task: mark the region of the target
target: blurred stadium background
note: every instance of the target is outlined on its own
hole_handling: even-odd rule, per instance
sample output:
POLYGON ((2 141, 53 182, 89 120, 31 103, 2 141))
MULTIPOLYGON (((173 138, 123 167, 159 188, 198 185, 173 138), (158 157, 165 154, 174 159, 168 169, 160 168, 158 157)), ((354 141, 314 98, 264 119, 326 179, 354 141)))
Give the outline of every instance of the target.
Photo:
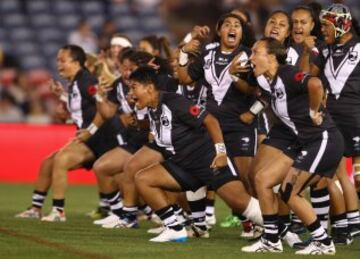
MULTIPOLYGON (((58 103, 51 95, 45 83, 51 77, 57 78, 56 65, 56 53, 61 46, 67 43, 74 43, 80 45, 88 52, 97 53, 101 50, 108 48, 111 36, 117 32, 125 34, 136 44, 142 37, 154 34, 167 37, 174 46, 195 24, 210 25, 213 29, 217 19, 221 14, 234 8, 242 6, 249 10, 256 32, 260 37, 267 14, 276 9, 282 9, 289 10, 299 3, 308 3, 313 1, 286 0, 133 0, 0 0, 0 154, 4 162, 0 167, 0 181, 19 180, 13 176, 21 175, 23 181, 33 181, 36 176, 37 168, 41 159, 50 152, 64 144, 73 134, 75 129, 71 127, 47 128, 38 125, 58 124, 63 122, 57 113, 58 103), (24 179, 23 169, 32 175, 24 179), (18 163, 19 154, 23 154, 23 163, 18 163), (22 123, 16 125, 12 123, 22 123)), ((358 18, 360 13, 360 0, 345 0, 341 1, 350 6, 354 17, 358 18)), ((325 6, 334 1, 320 0, 316 2, 325 6)))

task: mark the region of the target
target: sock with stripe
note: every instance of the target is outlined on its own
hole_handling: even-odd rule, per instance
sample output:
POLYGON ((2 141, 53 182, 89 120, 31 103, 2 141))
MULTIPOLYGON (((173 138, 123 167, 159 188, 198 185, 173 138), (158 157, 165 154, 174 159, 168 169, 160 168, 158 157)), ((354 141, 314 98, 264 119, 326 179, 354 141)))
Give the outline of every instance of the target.
POLYGON ((214 208, 215 200, 216 199, 210 199, 206 198, 206 208, 205 210, 206 216, 210 217, 214 215, 215 211, 215 206, 214 208))
POLYGON ((54 208, 58 211, 62 213, 64 211, 65 199, 53 199, 53 205, 52 203, 53 208, 54 208))
POLYGON ((329 213, 330 205, 330 198, 329 193, 327 188, 324 188, 319 190, 315 190, 312 188, 310 188, 310 197, 312 206, 321 224, 326 231, 328 228, 329 213))
POLYGON ((177 219, 172 206, 170 205, 154 212, 159 216, 159 217, 162 221, 164 225, 165 226, 174 230, 179 231, 183 229, 183 226, 178 223, 177 219))
POLYGON ((308 226, 307 227, 307 228, 311 234, 313 240, 319 241, 325 244, 326 245, 330 245, 331 241, 327 234, 327 233, 320 223, 320 222, 317 218, 315 221, 308 226))
POLYGON ((32 200, 32 207, 34 207, 40 209, 43 207, 44 202, 46 198, 47 192, 43 192, 35 190, 33 191, 32 200))
POLYGON ((137 219, 138 207, 136 206, 129 207, 125 206, 124 205, 123 210, 124 213, 122 217, 125 217, 127 220, 132 221, 136 221, 137 219))
POLYGON ((110 205, 107 199, 107 197, 105 193, 99 192, 99 207, 105 210, 109 211, 110 209, 110 205))
POLYGON ((205 209, 206 211, 206 198, 203 198, 198 200, 192 201, 188 201, 189 206, 191 210, 191 216, 190 216, 193 222, 193 224, 203 230, 207 230, 207 227, 205 219, 206 214, 205 209))
POLYGON ((337 233, 348 233, 348 224, 347 217, 346 213, 342 213, 344 214, 334 215, 330 216, 330 220, 332 228, 332 232, 333 231, 337 233))
POLYGON ((264 232, 263 237, 273 243, 274 243, 278 242, 279 238, 278 221, 278 214, 272 214, 270 215, 263 215, 264 228, 264 232))
POLYGON ((353 226, 360 226, 360 214, 359 210, 355 210, 351 211, 348 211, 347 214, 348 225, 350 229, 353 226))
POLYGON ((107 194, 105 194, 105 196, 110 206, 110 208, 111 212, 121 218, 124 213, 123 210, 123 205, 120 197, 120 193, 117 191, 107 194))

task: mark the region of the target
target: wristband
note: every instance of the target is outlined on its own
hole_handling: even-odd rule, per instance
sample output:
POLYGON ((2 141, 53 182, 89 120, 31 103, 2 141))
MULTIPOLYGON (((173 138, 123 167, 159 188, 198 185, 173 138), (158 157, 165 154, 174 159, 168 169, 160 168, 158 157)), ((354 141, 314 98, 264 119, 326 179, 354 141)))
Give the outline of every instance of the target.
POLYGON ((249 111, 254 115, 260 114, 259 113, 263 110, 264 110, 265 106, 260 100, 256 100, 252 106, 251 106, 249 111))
POLYGON ((179 65, 182 66, 186 66, 189 60, 188 58, 188 54, 186 53, 181 49, 179 55, 179 65))
POLYGON ((192 36, 191 33, 188 33, 183 40, 183 42, 187 44, 188 43, 192 40, 192 36))
POLYGON ((316 117, 317 111, 316 111, 312 109, 310 109, 309 114, 310 118, 314 119, 316 117))
POLYGON ((233 81, 234 82, 235 82, 239 81, 239 77, 238 77, 234 75, 230 75, 233 81))
POLYGON ((226 154, 227 152, 226 153, 226 148, 224 143, 216 143, 215 146, 216 154, 226 154))
POLYGON ((104 99, 99 93, 96 93, 95 96, 96 101, 101 103, 102 101, 103 103, 104 99))
POLYGON ((60 101, 67 103, 68 101, 68 96, 64 93, 61 94, 59 100, 60 98, 60 101))
POLYGON ((91 135, 94 135, 98 129, 98 127, 93 123, 91 123, 88 127, 87 129, 91 135))

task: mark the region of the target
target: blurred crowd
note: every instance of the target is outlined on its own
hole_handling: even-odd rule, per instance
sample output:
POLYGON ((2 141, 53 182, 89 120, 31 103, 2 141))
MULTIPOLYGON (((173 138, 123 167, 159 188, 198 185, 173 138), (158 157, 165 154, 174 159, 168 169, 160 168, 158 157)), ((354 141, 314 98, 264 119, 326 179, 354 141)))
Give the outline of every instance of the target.
MULTIPOLYGON (((51 95, 47 86, 50 78, 58 76, 46 69, 26 70, 21 68, 19 59, 15 54, 2 51, 0 41, 0 122, 15 122, 38 123, 42 124, 63 122, 59 110, 58 102, 51 95)), ((255 35, 261 35, 265 20, 270 12, 276 9, 290 9, 297 4, 313 2, 309 0, 302 1, 294 0, 224 0, 220 1, 210 0, 111 0, 120 6, 126 1, 134 11, 138 10, 156 7, 170 34, 156 36, 164 36, 173 43, 179 42, 184 36, 195 24, 207 25, 214 29, 217 18, 223 13, 235 8, 242 8, 248 11, 255 30, 255 35)), ((68 35, 67 42, 81 46, 88 53, 105 53, 109 50, 111 37, 119 31, 112 20, 106 20, 98 31, 94 30, 85 17, 81 17, 77 29, 68 35)), ((348 0, 350 1, 319 1, 327 5, 330 2, 346 2, 359 7, 360 2, 348 0)))

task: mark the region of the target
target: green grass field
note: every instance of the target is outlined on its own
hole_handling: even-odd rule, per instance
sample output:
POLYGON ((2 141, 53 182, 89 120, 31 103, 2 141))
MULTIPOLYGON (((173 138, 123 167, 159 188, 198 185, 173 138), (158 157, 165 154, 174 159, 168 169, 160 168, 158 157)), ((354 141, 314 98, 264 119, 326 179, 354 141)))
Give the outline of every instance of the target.
MULTIPOLYGON (((141 228, 134 230, 122 229, 106 230, 92 224, 92 219, 85 217, 85 213, 95 208, 97 200, 96 187, 92 186, 70 186, 67 194, 66 207, 67 223, 44 223, 33 220, 14 219, 14 215, 29 206, 32 189, 32 185, 10 185, 0 184, 0 258, 89 258, 98 259, 121 258, 254 258, 281 258, 302 257, 294 255, 294 250, 286 247, 283 254, 246 254, 241 252, 240 248, 249 243, 239 238, 240 229, 223 229, 218 226, 212 230, 210 239, 192 239, 185 243, 177 243, 155 244, 147 240, 153 236, 145 232, 152 224, 148 222, 141 222, 141 228)), ((351 247, 339 247, 335 258, 360 258, 360 240, 356 240, 351 247)), ((218 222, 222 220, 229 212, 223 203, 218 200, 216 210, 218 222)), ((49 211, 49 200, 45 207, 45 212, 49 211)))

